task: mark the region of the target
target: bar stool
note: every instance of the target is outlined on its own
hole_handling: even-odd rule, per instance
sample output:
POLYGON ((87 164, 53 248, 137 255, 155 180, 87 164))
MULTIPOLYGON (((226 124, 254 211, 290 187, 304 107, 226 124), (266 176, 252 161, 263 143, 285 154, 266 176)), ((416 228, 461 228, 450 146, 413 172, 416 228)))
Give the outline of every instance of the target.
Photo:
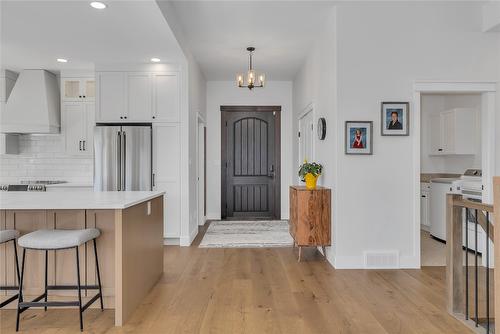
POLYGON ((19 301, 17 310, 16 331, 20 330, 19 329, 20 314, 31 307, 44 307, 45 311, 49 307, 57 307, 78 306, 79 310, 80 326, 80 330, 83 331, 83 312, 99 298, 102 311, 103 307, 103 301, 97 252, 96 239, 100 234, 100 230, 93 228, 88 229, 76 230, 38 230, 22 236, 18 240, 18 244, 23 248, 19 286, 19 301), (26 249, 45 251, 45 293, 28 302, 24 301, 22 292, 25 263, 26 249), (48 253, 49 250, 62 250, 75 248, 76 261, 77 285, 47 285, 48 253), (84 244, 92 239, 96 265, 98 285, 81 285, 80 280, 80 264, 78 247, 84 244), (78 301, 47 301, 48 294, 48 290, 78 290, 78 301), (82 303, 81 289, 99 290, 100 291, 84 305, 82 303), (44 302, 39 301, 44 298, 44 302))
MULTIPOLYGON (((0 230, 0 244, 6 243, 11 241, 14 249, 14 253, 17 279, 19 283, 20 277, 17 250, 16 244, 16 240, 19 236, 19 232, 15 230, 0 230)), ((18 298, 18 294, 15 294, 0 304, 0 309, 18 298)), ((0 290, 4 291, 7 290, 11 291, 15 291, 19 290, 19 286, 0 286, 0 290)))

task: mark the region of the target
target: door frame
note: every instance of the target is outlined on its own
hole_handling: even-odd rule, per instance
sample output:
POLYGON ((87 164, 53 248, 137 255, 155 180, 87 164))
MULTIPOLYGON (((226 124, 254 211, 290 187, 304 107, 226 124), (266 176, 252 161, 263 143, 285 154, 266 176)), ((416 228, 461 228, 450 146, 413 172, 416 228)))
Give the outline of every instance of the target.
MULTIPOLYGON (((304 118, 311 113, 311 114, 313 121, 316 119, 315 114, 314 104, 312 103, 311 103, 306 106, 298 117, 298 124, 299 138, 298 143, 299 161, 297 163, 298 167, 299 166, 304 162, 299 160, 303 155, 302 148, 302 144, 303 138, 304 138, 300 132, 301 127, 301 123, 302 123, 304 118)), ((314 123, 313 123, 311 143, 311 152, 312 150, 311 156, 309 160, 310 162, 315 161, 315 148, 314 131, 315 133, 314 123)))
POLYGON ((206 221, 206 122, 202 115, 198 111, 197 113, 196 145, 196 173, 197 181, 196 185, 197 217, 196 216, 197 224, 200 226, 204 225, 206 221))
POLYGON ((413 143, 413 191, 414 195, 413 204, 414 211, 413 218, 413 249, 415 262, 410 266, 416 268, 421 268, 421 255, 420 225, 421 221, 420 212, 420 178, 421 170, 420 161, 421 149, 420 145, 421 135, 421 95, 428 93, 452 93, 456 94, 475 93, 481 95, 481 145, 483 180, 483 202, 492 203, 492 179, 495 172, 495 161, 496 157, 495 150, 495 108, 496 82, 463 82, 423 81, 418 81, 414 83, 413 96, 414 111, 412 114, 412 118, 413 143))
POLYGON ((227 144, 225 138, 226 135, 225 130, 226 114, 232 112, 275 112, 275 136, 274 141, 275 145, 274 154, 276 168, 275 179, 274 204, 273 211, 273 219, 280 219, 281 215, 281 113, 282 107, 274 105, 266 106, 244 106, 220 105, 221 117, 221 198, 221 217, 222 219, 226 218, 227 213, 226 208, 226 172, 227 154, 227 144))

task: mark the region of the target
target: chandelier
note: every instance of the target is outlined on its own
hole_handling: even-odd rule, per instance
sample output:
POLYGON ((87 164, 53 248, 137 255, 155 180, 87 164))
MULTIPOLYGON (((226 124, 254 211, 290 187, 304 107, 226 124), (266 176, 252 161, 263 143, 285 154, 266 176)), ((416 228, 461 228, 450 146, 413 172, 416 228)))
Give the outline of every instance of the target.
POLYGON ((243 88, 247 88, 251 90, 256 87, 264 87, 265 80, 265 76, 263 73, 259 74, 257 80, 257 75, 253 67, 252 59, 253 53, 256 49, 253 47, 248 47, 246 49, 249 53, 249 66, 246 78, 245 79, 243 74, 237 74, 237 83, 238 87, 243 88))

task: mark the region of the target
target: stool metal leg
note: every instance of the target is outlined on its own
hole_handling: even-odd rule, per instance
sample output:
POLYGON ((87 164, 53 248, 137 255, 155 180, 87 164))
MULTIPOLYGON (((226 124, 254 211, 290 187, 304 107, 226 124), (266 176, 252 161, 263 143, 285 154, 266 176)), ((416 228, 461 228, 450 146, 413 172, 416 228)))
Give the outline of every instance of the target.
POLYGON ((81 331, 83 331, 83 317, 82 302, 81 291, 80 274, 79 255, 79 251, 78 247, 75 247, 76 255, 77 278, 78 300, 79 302, 78 308, 79 307, 80 328, 81 331))
POLYGON ((13 244, 15 259, 16 271, 18 283, 19 285, 20 277, 20 272, 18 259, 17 246, 15 238, 13 241, 12 239, 13 244))
POLYGON ((22 295, 23 282, 25 263, 26 248, 23 248, 21 271, 19 283, 19 301, 17 309, 16 322, 16 332, 19 331, 19 326, 20 314, 21 310, 20 309, 20 305, 23 301, 23 293, 22 295))
POLYGON ((103 299, 101 281, 99 267, 97 250, 96 241, 96 239, 93 239, 93 245, 95 258, 97 275, 98 283, 100 298, 100 302, 101 310, 103 310, 103 299))
MULTIPOLYGON (((0 291, 18 291, 19 289, 19 284, 20 276, 18 258, 17 254, 17 250, 16 239, 11 239, 14 250, 14 255, 16 270, 16 280, 15 280, 17 284, 15 284, 12 286, 0 286, 0 291)), ((7 299, 0 303, 0 308, 2 308, 17 299, 18 299, 19 294, 17 293, 13 295, 12 295, 7 299)))
MULTIPOLYGON (((48 283, 48 250, 46 250, 45 253, 45 299, 44 299, 46 304, 48 300, 48 288, 47 290, 48 283)), ((47 311, 47 306, 45 306, 44 309, 44 311, 47 311)))

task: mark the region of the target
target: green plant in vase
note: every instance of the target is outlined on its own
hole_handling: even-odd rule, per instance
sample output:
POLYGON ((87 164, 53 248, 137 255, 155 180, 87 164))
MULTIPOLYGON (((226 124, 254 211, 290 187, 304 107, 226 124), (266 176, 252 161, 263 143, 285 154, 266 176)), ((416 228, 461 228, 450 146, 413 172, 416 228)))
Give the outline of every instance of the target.
POLYGON ((299 169, 298 174, 301 180, 306 183, 306 188, 310 190, 316 189, 317 178, 321 175, 323 167, 321 164, 314 162, 309 162, 308 163, 306 159, 299 169))

